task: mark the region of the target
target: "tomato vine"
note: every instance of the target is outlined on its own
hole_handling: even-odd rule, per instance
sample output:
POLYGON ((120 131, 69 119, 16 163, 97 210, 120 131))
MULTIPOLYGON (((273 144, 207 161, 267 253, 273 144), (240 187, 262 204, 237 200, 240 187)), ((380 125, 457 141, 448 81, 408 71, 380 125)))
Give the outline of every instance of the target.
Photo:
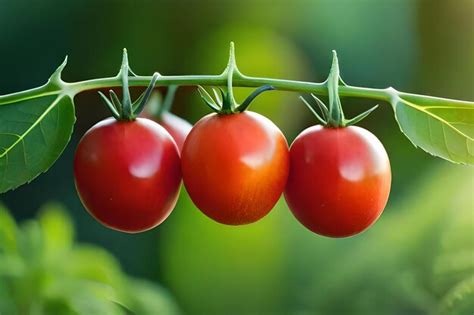
MULTIPOLYGON (((0 194, 30 181, 49 168, 60 155, 70 138, 75 120, 73 99, 77 94, 91 90, 120 87, 123 82, 121 74, 114 76, 75 82, 66 82, 61 79, 61 74, 67 63, 67 58, 53 74, 45 85, 28 90, 0 96, 0 194)), ((413 144, 431 154, 455 163, 474 164, 474 102, 448 99, 402 92, 391 87, 382 89, 352 86, 339 79, 338 92, 339 96, 372 99, 391 104, 401 130, 413 144)), ((216 75, 162 75, 148 76, 136 75, 132 72, 128 78, 129 86, 147 87, 154 78, 157 86, 210 86, 227 87, 232 98, 231 87, 255 87, 270 86, 276 90, 310 93, 320 96, 327 96, 329 91, 328 80, 319 83, 250 76, 244 74, 238 69, 231 43, 229 62, 223 73, 216 75)))

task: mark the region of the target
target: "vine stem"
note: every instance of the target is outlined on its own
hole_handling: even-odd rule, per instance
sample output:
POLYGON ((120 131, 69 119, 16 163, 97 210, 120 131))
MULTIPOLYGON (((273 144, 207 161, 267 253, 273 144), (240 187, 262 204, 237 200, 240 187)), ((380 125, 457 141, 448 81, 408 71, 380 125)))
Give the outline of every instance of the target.
MULTIPOLYGON (((247 76, 240 73, 235 73, 231 84, 235 87, 259 87, 265 85, 272 85, 276 90, 313 93, 320 95, 328 95, 326 82, 319 83, 279 79, 260 77, 247 76)), ((206 86, 227 86, 228 80, 227 74, 222 75, 204 75, 160 76, 156 82, 156 86, 168 86, 172 85, 183 86, 195 86, 199 85, 206 86)), ((70 83, 65 83, 65 89, 74 95, 85 91, 113 87, 121 87, 121 81, 115 77, 109 77, 107 78, 95 79, 70 83)), ((381 100, 389 100, 391 96, 393 88, 383 89, 379 89, 351 86, 339 86, 339 92, 341 96, 354 97, 363 97, 381 100)), ((137 76, 129 78, 129 86, 140 87, 144 87, 148 85, 152 77, 150 76, 137 76)))
MULTIPOLYGON (((121 79, 116 76, 68 83, 61 81, 57 83, 55 88, 48 84, 32 89, 0 96, 0 104, 15 101, 25 100, 37 96, 57 95, 59 89, 63 93, 73 97, 77 94, 91 90, 121 87, 122 85, 121 79)), ((249 76, 245 75, 240 72, 234 72, 232 83, 234 87, 260 87, 264 85, 270 85, 277 90, 310 93, 322 96, 328 96, 327 82, 319 83, 249 76)), ((474 106, 474 102, 450 99, 400 92, 390 87, 383 89, 339 85, 339 95, 345 97, 353 97, 373 99, 389 102, 395 97, 401 96, 432 101, 433 103, 439 101, 448 101, 459 104, 474 106)), ((228 80, 227 73, 223 73, 219 75, 182 75, 160 76, 156 82, 156 86, 168 86, 172 85, 183 86, 227 86, 228 80)), ((136 87, 147 87, 153 76, 129 76, 129 86, 136 87)))

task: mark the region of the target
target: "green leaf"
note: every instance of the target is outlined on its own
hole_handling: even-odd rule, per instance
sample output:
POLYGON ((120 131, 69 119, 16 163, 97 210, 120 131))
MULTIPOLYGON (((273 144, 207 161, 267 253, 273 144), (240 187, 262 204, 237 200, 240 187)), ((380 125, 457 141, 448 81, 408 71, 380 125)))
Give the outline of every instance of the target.
POLYGON ((65 92, 65 85, 61 78, 61 72, 66 64, 66 60, 53 74, 47 83, 41 87, 27 91, 0 97, 0 193, 13 189, 32 180, 40 174, 48 170, 51 165, 55 162, 63 151, 71 136, 75 119, 72 96, 65 92))
POLYGON ((474 309, 474 276, 473 276, 464 280, 451 289, 440 302, 438 314, 451 314, 468 315, 472 314, 472 310, 474 309))
POLYGON ((45 243, 46 256, 61 255, 72 247, 74 236, 74 229, 70 218, 62 206, 54 203, 43 205, 39 218, 39 223, 41 227, 45 243))
POLYGON ((67 260, 70 261, 68 268, 70 273, 76 278, 87 279, 93 281, 111 285, 117 289, 122 286, 123 276, 121 268, 119 263, 113 255, 101 248, 89 245, 76 245, 73 251, 68 254, 67 260))
POLYGON ((20 228, 17 232, 18 244, 18 253, 23 260, 26 264, 35 265, 40 264, 44 257, 44 241, 42 232, 38 222, 33 220, 30 220, 23 223, 20 228))
POLYGON ((442 284, 446 283, 452 285, 457 282, 461 280, 474 273, 474 262, 472 248, 470 248, 463 251, 457 251, 443 254, 436 258, 433 269, 438 283, 442 284))
POLYGON ((16 239, 17 227, 15 222, 13 218, 9 213, 7 209, 0 204, 0 253, 3 251, 9 253, 16 252, 16 239))
POLYGON ((4 278, 6 276, 10 277, 14 276, 18 277, 25 273, 27 269, 24 264, 22 259, 18 256, 14 255, 2 255, 0 252, 0 279, 4 278))
POLYGON ((454 163, 467 164, 474 165, 474 104, 461 101, 442 99, 400 93, 393 95, 391 103, 395 112, 396 119, 402 132, 407 136, 414 145, 435 156, 443 158, 454 163))
POLYGON ((66 279, 62 278, 50 285, 43 300, 43 311, 41 314, 61 314, 87 315, 91 314, 112 315, 123 315, 127 314, 116 300, 118 299, 117 293, 114 287, 93 281, 77 279, 66 279))
POLYGON ((132 301, 129 307, 134 314, 145 315, 152 315, 156 314, 167 315, 173 315, 180 314, 179 308, 169 293, 154 283, 142 280, 129 279, 128 290, 132 301))

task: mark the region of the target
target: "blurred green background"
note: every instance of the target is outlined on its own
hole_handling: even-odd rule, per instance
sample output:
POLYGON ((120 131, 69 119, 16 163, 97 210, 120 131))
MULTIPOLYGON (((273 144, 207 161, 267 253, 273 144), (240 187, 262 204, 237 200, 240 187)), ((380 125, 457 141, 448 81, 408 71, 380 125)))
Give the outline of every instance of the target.
MULTIPOLYGON (((472 167, 454 165, 431 156, 414 147, 399 131, 389 105, 385 104, 361 124, 379 137, 387 149, 392 162, 393 186, 388 206, 378 223, 366 233, 347 239, 328 239, 310 233, 293 218, 282 200, 270 214, 258 223, 238 228, 219 225, 206 218, 194 207, 183 189, 178 205, 167 221, 154 230, 138 235, 127 235, 104 228, 85 212, 75 192, 72 174, 72 160, 75 147, 81 136, 89 127, 108 114, 96 92, 80 94, 76 99, 77 121, 72 141, 63 155, 49 171, 28 185, 0 196, 0 201, 21 225, 17 227, 4 209, 0 214, 0 315, 31 314, 227 314, 474 314, 474 172, 472 167), (129 311, 112 303, 118 296, 128 303, 129 311), (41 207, 50 200, 62 205, 68 210, 60 210, 57 204, 41 207), (81 244, 75 244, 70 219, 76 227, 75 238, 81 244)), ((343 78, 348 84, 381 88, 391 86, 403 91, 468 100, 474 100, 474 1, 345 0, 335 1, 300 0, 180 1, 114 1, 110 0, 58 1, 0 1, 0 95, 41 85, 67 54, 70 59, 63 78, 73 81, 117 74, 121 58, 121 49, 127 46, 132 69, 141 74, 192 74, 221 72, 226 62, 229 41, 235 41, 238 66, 246 74, 315 81, 324 81, 329 70, 331 49, 337 49, 343 78)), ((283 131, 290 143, 301 130, 316 122, 294 93, 268 92, 256 100, 251 109, 270 117, 283 131)), ((194 123, 208 111, 193 88, 180 89, 172 111, 194 123)), ((360 99, 342 99, 348 117, 375 104, 371 101, 360 99)), ((236 93, 241 99, 248 91, 236 93)))

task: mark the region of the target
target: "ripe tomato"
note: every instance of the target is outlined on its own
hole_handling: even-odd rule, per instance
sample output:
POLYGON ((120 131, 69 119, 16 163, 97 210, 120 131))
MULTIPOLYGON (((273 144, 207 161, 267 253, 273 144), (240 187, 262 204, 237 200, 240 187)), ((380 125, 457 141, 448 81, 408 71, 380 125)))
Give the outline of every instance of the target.
POLYGON ((183 182, 193 202, 204 214, 218 222, 231 225, 238 225, 252 223, 264 217, 273 207, 283 192, 288 174, 289 162, 288 146, 286 140, 280 130, 268 119, 256 113, 247 111, 239 114, 210 114, 201 119, 192 129, 185 142, 182 153, 183 182))
POLYGON ((305 130, 295 139, 290 149, 290 171, 285 192, 285 197, 289 207, 297 219, 310 230, 318 234, 333 237, 347 237, 363 231, 376 221, 381 214, 388 200, 391 182, 390 163, 386 152, 380 141, 370 132, 362 128, 354 126, 343 128, 327 128, 320 126, 314 126, 305 130))
POLYGON ((74 171, 76 188, 83 204, 90 214, 103 224, 116 230, 133 233, 147 230, 156 226, 165 220, 175 206, 179 192, 181 177, 179 153, 176 145, 168 132, 158 124, 150 120, 141 118, 128 122, 119 122, 112 118, 108 118, 96 124, 82 138, 77 148, 74 161, 74 171))
POLYGON ((154 120, 166 129, 172 137, 177 145, 181 153, 186 137, 192 129, 192 125, 187 121, 169 112, 163 112, 159 120, 156 120, 150 117, 145 116, 146 114, 141 115, 154 120))

